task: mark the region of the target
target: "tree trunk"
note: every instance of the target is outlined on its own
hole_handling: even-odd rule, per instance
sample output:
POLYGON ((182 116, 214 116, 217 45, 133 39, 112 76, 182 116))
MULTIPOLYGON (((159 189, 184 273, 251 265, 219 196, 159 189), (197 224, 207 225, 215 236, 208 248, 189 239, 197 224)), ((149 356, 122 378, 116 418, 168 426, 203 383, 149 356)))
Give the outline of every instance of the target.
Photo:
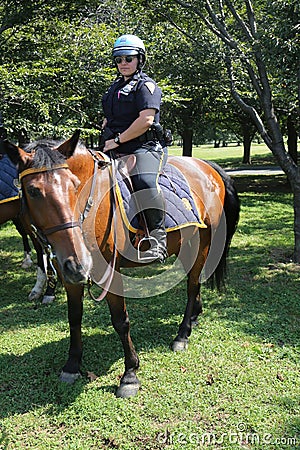
POLYGON ((193 130, 188 128, 184 130, 182 134, 183 144, 183 156, 192 156, 192 146, 193 130))
POLYGON ((21 128, 18 132, 18 144, 20 148, 24 148, 30 142, 30 138, 29 138, 27 130, 25 128, 21 128))
POLYGON ((293 183, 292 187, 293 193, 293 197, 294 217, 294 248, 293 261, 297 263, 300 263, 300 174, 298 170, 298 173, 297 180, 293 183))
POLYGON ((300 170, 290 156, 285 150, 283 140, 280 141, 282 142, 278 142, 273 146, 272 151, 278 162, 281 167, 286 174, 289 182, 292 189, 293 195, 294 221, 294 246, 293 261, 298 264, 300 263, 300 170))
POLYGON ((243 161, 241 161, 245 164, 251 164, 251 158, 250 154, 252 138, 252 134, 250 131, 249 127, 243 127, 243 161))
POLYGON ((296 129, 294 123, 293 118, 290 114, 287 119, 287 126, 288 138, 287 142, 288 148, 288 152, 292 159, 295 163, 297 166, 297 161, 298 157, 297 152, 297 140, 298 138, 296 129))
POLYGON ((90 135, 90 144, 92 150, 94 147, 94 139, 93 135, 90 135))
POLYGON ((183 144, 183 151, 182 155, 185 156, 192 156, 192 149, 193 127, 193 123, 191 117, 192 117, 191 106, 188 102, 183 102, 183 106, 181 114, 181 132, 180 134, 182 138, 183 144))

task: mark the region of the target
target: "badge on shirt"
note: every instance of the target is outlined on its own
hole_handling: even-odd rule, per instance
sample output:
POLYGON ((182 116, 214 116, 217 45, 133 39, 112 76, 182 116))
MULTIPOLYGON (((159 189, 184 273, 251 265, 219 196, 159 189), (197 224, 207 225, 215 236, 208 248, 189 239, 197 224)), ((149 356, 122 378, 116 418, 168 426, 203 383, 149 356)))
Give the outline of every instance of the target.
POLYGON ((144 83, 146 84, 145 85, 148 89, 152 95, 153 95, 153 94, 155 90, 155 84, 153 82, 148 81, 144 83))
POLYGON ((134 79, 133 79, 120 90, 119 89, 118 96, 119 99, 120 95, 121 94, 128 96, 137 83, 139 81, 134 79))

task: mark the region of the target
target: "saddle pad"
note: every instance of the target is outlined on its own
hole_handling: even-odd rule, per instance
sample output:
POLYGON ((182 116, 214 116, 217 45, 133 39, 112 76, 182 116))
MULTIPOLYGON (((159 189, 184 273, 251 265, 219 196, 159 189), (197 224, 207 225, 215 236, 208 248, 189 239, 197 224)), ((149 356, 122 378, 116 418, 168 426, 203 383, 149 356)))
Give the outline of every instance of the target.
POLYGON ((14 200, 19 198, 19 191, 15 184, 18 180, 18 173, 16 168, 14 164, 10 160, 7 155, 3 155, 3 156, 0 160, 0 204, 9 201, 14 200))
MULTIPOLYGON (((180 171, 174 166, 170 164, 166 164, 164 171, 159 177, 159 185, 164 195, 166 207, 166 219, 165 224, 167 232, 192 225, 202 228, 207 228, 202 220, 190 192, 190 188, 186 179, 180 171)), ((130 209, 133 208, 132 201, 130 201, 131 195, 129 188, 126 181, 118 172, 117 177, 116 191, 122 216, 125 224, 129 230, 135 233, 142 228, 136 215, 135 217, 135 212, 130 209), (128 217, 134 217, 130 222, 128 217)))

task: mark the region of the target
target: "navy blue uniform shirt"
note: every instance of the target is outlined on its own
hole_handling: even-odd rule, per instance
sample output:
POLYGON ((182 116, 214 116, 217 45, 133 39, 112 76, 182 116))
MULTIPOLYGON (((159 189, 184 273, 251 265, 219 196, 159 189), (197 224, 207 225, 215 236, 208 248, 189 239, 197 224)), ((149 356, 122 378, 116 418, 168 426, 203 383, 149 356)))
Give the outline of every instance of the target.
MULTIPOLYGON (((156 109, 154 121, 159 123, 159 115, 161 100, 161 91, 155 82, 141 71, 136 73, 129 80, 125 81, 123 77, 118 78, 110 87, 108 91, 104 95, 102 99, 102 103, 104 114, 107 120, 107 126, 115 133, 122 133, 138 118, 141 111, 147 109, 156 109)), ((119 151, 123 153, 128 153, 132 152, 141 146, 141 141, 137 138, 120 145, 119 151)))

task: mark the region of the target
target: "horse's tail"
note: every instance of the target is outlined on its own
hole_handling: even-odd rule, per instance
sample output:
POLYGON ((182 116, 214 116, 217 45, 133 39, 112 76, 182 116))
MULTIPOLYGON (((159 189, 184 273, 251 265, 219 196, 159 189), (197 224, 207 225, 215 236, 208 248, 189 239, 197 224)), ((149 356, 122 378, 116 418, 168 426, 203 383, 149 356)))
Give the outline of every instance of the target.
POLYGON ((240 209, 240 202, 234 182, 230 176, 217 164, 210 161, 206 161, 212 168, 218 172, 222 179, 225 187, 225 196, 223 210, 226 222, 226 233, 224 249, 218 264, 214 271, 207 280, 212 288, 216 286, 219 291, 224 284, 226 276, 227 259, 232 238, 236 230, 239 219, 240 209))

